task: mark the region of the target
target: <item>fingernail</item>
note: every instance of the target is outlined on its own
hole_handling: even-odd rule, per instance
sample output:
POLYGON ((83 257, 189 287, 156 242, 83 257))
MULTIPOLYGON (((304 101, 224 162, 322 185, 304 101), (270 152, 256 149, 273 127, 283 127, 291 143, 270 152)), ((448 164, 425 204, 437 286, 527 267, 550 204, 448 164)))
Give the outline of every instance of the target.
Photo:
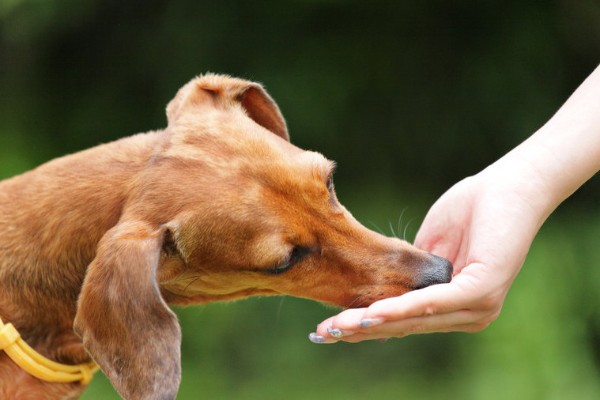
POLYGON ((366 328, 376 326, 381 324, 384 322, 384 318, 367 318, 362 320, 361 320, 359 324, 362 328, 366 328))
POLYGON ((335 338, 340 338, 345 335, 344 334, 340 329, 328 327, 327 330, 330 335, 335 338))
POLYGON ((309 340, 314 343, 319 344, 334 343, 334 341, 328 340, 323 336, 319 335, 318 334, 313 332, 309 334, 309 340))

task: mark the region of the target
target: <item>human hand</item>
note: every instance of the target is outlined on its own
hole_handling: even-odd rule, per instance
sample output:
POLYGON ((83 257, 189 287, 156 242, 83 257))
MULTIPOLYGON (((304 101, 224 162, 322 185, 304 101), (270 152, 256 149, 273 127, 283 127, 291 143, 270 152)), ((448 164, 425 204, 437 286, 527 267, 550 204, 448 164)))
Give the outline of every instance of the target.
POLYGON ((332 343, 337 341, 358 342, 363 340, 405 336, 417 333, 456 331, 476 332, 483 329, 497 318, 507 293, 522 265, 535 235, 549 214, 568 196, 600 170, 600 67, 597 67, 550 120, 537 132, 502 158, 475 176, 461 181, 447 192, 432 206, 417 235, 415 245, 437 255, 447 258, 453 263, 455 275, 450 283, 432 286, 396 297, 378 301, 366 308, 346 310, 322 322, 309 337, 315 343, 332 343))
POLYGON ((547 215, 548 206, 544 204, 545 192, 544 182, 538 178, 535 169, 526 163, 515 160, 508 162, 501 160, 475 176, 465 179, 446 192, 431 208, 416 237, 415 246, 448 259, 455 265, 455 276, 450 283, 437 285, 411 292, 398 297, 381 300, 366 308, 346 310, 322 322, 309 338, 315 343, 331 343, 341 340, 349 342, 405 336, 418 333, 457 331, 474 332, 482 330, 498 317, 507 292, 523 263, 533 239, 547 215))

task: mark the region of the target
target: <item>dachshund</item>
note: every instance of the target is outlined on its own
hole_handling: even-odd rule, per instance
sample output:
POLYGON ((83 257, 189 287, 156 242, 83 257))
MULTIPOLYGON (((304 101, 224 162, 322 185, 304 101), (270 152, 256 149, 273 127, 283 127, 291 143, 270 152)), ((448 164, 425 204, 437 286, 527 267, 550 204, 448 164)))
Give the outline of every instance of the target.
MULTIPOLYGON (((375 301, 434 284, 449 282, 453 273, 451 262, 418 249, 405 241, 380 235, 360 225, 337 200, 333 184, 334 163, 317 152, 303 150, 289 143, 288 127, 277 105, 260 84, 223 75, 204 74, 184 85, 166 107, 167 127, 162 130, 139 134, 53 160, 0 183, 0 318, 16 327, 22 339, 43 356, 67 365, 96 362, 124 399, 175 399, 180 382, 180 355, 181 335, 178 320, 168 305, 190 305, 268 295, 292 295, 342 307, 364 307, 375 301)), ((86 383, 51 383, 37 378, 24 371, 0 350, 0 399, 73 399, 81 396, 86 383)))

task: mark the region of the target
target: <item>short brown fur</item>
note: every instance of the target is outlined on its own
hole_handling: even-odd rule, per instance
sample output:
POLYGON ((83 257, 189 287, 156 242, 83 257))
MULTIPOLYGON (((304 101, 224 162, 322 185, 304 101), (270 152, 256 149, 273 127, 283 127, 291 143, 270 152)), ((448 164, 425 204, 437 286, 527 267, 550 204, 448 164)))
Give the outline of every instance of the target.
MULTIPOLYGON (((334 165, 318 153, 304 151, 290 144, 286 124, 276 104, 259 84, 220 75, 203 75, 185 85, 167 107, 168 125, 165 130, 136 135, 54 160, 30 171, 0 183, 0 317, 16 326, 25 340, 42 354, 63 363, 74 364, 95 360, 124 399, 174 399, 180 382, 180 332, 177 319, 166 304, 201 304, 256 295, 290 294, 344 307, 365 306, 381 298, 399 295, 424 285, 449 281, 452 266, 398 239, 384 237, 361 226, 336 199, 329 181, 334 165), (284 272, 276 269, 296 263, 284 272)), ((25 373, 0 351, 0 399, 76 399, 84 389, 84 385, 45 383, 25 373)))

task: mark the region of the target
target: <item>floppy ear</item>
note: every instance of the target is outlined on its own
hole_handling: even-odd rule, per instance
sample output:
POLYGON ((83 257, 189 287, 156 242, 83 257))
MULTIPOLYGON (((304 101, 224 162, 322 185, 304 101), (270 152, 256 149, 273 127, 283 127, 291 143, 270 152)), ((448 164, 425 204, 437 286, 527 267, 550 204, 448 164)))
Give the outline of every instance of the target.
POLYGON ((236 98, 241 102, 242 106, 246 111, 249 117, 260 125, 288 141, 290 140, 285 121, 277 105, 274 101, 267 93, 261 85, 257 84, 250 84, 245 89, 238 93, 236 98))
POLYGON ((173 124, 180 116, 187 112, 199 112, 202 105, 208 105, 216 107, 226 107, 236 103, 241 105, 251 119, 268 130, 288 141, 289 135, 285 121, 277 105, 260 84, 222 75, 207 74, 193 80, 180 89, 175 97, 167 106, 167 114, 169 125, 173 124))
POLYGON ((85 348, 99 365, 121 396, 129 400, 142 399, 175 399, 180 381, 180 354, 181 334, 176 316, 168 307, 161 295, 156 278, 165 228, 152 230, 144 223, 123 222, 109 230, 101 240, 95 258, 89 266, 79 299, 74 329, 82 337, 85 348))

